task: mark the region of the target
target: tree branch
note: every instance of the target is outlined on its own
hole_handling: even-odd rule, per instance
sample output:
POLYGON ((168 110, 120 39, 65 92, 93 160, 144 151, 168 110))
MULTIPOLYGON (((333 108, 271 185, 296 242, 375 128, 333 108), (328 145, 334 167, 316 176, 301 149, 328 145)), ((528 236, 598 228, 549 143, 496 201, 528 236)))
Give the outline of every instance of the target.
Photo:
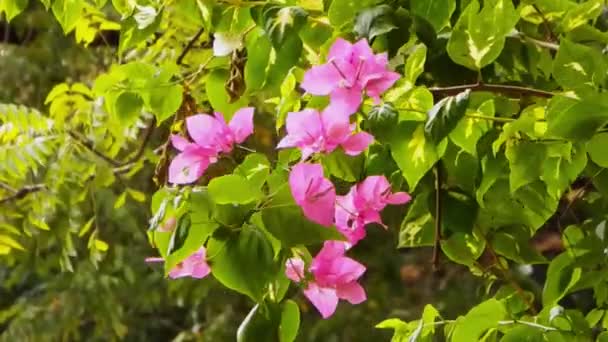
MULTIPOLYGON (((123 168, 128 170, 132 164, 136 162, 142 157, 146 147, 151 137, 155 127, 156 123, 156 119, 157 118, 153 117, 148 124, 145 129, 141 144, 135 154, 133 155, 125 161, 120 164, 119 168, 124 169, 123 168)), ((114 170, 117 171, 119 170, 114 170)))
POLYGON ((470 84, 446 87, 437 87, 429 88, 429 91, 434 95, 441 97, 452 96, 468 89, 475 91, 487 91, 497 93, 501 93, 509 95, 514 95, 521 96, 526 95, 546 98, 550 98, 554 96, 552 92, 536 89, 517 86, 493 84, 476 83, 474 84, 470 84))
POLYGON ((75 140, 88 150, 94 154, 108 163, 116 167, 121 166, 119 162, 110 157, 106 156, 105 154, 98 150, 94 147, 92 142, 79 135, 80 134, 70 130, 66 132, 75 140))
POLYGON ((547 35, 551 41, 557 41, 557 39, 549 24, 548 20, 540 9, 536 4, 532 4, 533 7, 537 13, 541 16, 545 30, 547 35))
POLYGON ((195 43, 200 37, 203 33, 205 28, 201 28, 192 38, 181 53, 176 60, 176 65, 181 65, 188 52, 192 49, 195 43))
POLYGON ((148 124, 145 129, 144 135, 141 144, 134 155, 124 161, 118 161, 106 155, 102 152, 98 150, 94 147, 93 143, 74 131, 66 131, 70 136, 88 150, 97 156, 102 159, 116 168, 121 168, 129 166, 141 158, 145 150, 146 145, 149 141, 154 130, 154 126, 156 125, 156 119, 157 118, 153 117, 148 124))
POLYGON ((40 191, 46 188, 47 187, 43 184, 34 184, 36 185, 31 185, 25 186, 17 190, 14 194, 9 196, 2 199, 0 199, 0 205, 9 202, 16 200, 22 199, 23 198, 29 194, 40 191))

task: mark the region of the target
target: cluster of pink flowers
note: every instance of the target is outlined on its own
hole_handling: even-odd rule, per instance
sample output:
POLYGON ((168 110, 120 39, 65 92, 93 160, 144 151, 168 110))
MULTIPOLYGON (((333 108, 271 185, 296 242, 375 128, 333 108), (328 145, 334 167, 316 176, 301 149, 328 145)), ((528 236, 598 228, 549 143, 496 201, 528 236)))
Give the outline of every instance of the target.
POLYGON ((186 119, 186 128, 194 143, 178 135, 173 135, 171 139, 173 146, 180 152, 172 161, 169 167, 169 182, 176 184, 184 184, 193 183, 201 177, 210 164, 215 163, 220 153, 230 153, 236 144, 242 143, 247 137, 253 133, 253 120, 254 108, 246 107, 236 112, 228 124, 221 113, 216 113, 212 116, 205 114, 192 115, 186 119))
MULTIPOLYGON (((335 312, 339 299, 343 299, 353 304, 362 303, 366 298, 365 290, 356 282, 366 270, 365 266, 345 256, 345 252, 366 236, 365 225, 372 223, 383 225, 380 213, 388 204, 404 204, 412 198, 405 192, 393 193, 389 182, 384 176, 370 176, 358 184, 354 185, 346 195, 337 197, 335 188, 331 181, 324 177, 322 165, 313 163, 301 162, 292 167, 289 177, 289 185, 295 201, 309 220, 325 226, 335 226, 346 237, 347 242, 327 241, 306 271, 303 259, 298 257, 287 260, 286 271, 288 278, 304 285, 304 294, 326 319, 335 312)), ((373 136, 365 132, 355 132, 356 124, 350 124, 350 115, 356 112, 361 105, 364 92, 377 103, 381 94, 393 85, 399 77, 397 73, 387 70, 388 59, 386 53, 375 55, 365 39, 354 44, 338 39, 329 50, 328 63, 313 67, 305 73, 302 88, 313 95, 330 95, 330 104, 321 112, 309 109, 288 114, 286 121, 287 135, 279 143, 278 148, 297 147, 301 150, 303 162, 314 153, 328 153, 340 146, 347 155, 357 155, 366 150, 373 141, 373 136)))
POLYGON ((326 241, 322 248, 312 261, 310 265, 306 271, 304 261, 300 258, 291 258, 286 261, 286 276, 293 281, 305 284, 304 294, 320 312, 323 318, 327 318, 335 312, 339 299, 343 299, 353 304, 358 304, 366 300, 366 294, 364 289, 357 281, 366 270, 365 266, 354 260, 345 256, 345 244, 334 241, 326 241))
MULTIPOLYGON (((286 277, 303 285, 305 295, 326 319, 334 313, 340 298, 357 305, 366 300, 366 292, 357 280, 367 271, 365 266, 344 254, 366 236, 365 225, 372 223, 383 225, 380 213, 388 204, 404 204, 412 198, 405 192, 393 193, 389 182, 384 176, 370 176, 358 184, 354 185, 346 195, 338 196, 332 182, 324 176, 321 164, 306 162, 314 153, 329 153, 340 147, 348 155, 354 156, 364 152, 375 139, 370 133, 357 131, 357 123, 351 123, 350 116, 358 111, 365 94, 378 103, 381 94, 393 85, 400 75, 388 69, 387 53, 375 54, 365 39, 353 44, 339 38, 330 49, 327 63, 313 67, 305 73, 301 87, 308 93, 315 95, 330 95, 330 104, 321 111, 310 109, 289 113, 286 119, 286 135, 279 143, 277 148, 300 148, 302 160, 291 169, 288 182, 294 199, 308 219, 323 226, 335 226, 345 237, 347 241, 327 241, 308 267, 300 257, 289 258, 286 263, 286 277)), ((192 142, 180 136, 172 136, 172 145, 181 152, 173 159, 169 168, 169 181, 174 184, 185 184, 194 182, 201 177, 209 165, 216 162, 220 153, 230 153, 235 145, 243 142, 253 131, 253 108, 244 108, 236 112, 228 125, 222 115, 216 112, 214 116, 204 114, 191 116, 186 121, 187 130, 192 142)), ((169 277, 176 278, 187 276, 201 278, 209 274, 210 269, 205 259, 205 248, 201 247, 198 251, 191 255, 169 272, 169 277)), ((159 258, 149 258, 148 261, 163 261, 159 258)))

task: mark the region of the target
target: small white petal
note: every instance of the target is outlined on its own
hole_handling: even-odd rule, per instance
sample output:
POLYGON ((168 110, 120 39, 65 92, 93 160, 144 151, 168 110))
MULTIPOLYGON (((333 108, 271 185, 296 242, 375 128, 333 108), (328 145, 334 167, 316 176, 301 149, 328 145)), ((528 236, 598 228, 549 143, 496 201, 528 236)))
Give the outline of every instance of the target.
POLYGON ((240 35, 232 35, 228 33, 215 33, 214 36, 213 49, 214 55, 219 57, 224 56, 228 56, 234 51, 242 48, 242 41, 240 35))
POLYGON ((133 16, 136 21, 138 25, 138 29, 143 30, 154 22, 158 14, 155 8, 150 6, 142 6, 136 5, 137 13, 133 16))

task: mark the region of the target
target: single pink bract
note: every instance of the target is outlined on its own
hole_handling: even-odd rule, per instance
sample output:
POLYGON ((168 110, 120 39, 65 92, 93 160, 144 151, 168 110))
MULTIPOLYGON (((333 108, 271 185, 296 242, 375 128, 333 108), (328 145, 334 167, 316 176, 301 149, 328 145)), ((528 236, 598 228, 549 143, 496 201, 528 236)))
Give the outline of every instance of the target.
POLYGON ((304 163, 299 163, 294 166, 291 171, 289 177, 289 183, 292 194, 295 201, 302 209, 306 217, 313 222, 326 226, 332 226, 334 217, 334 208, 336 195, 333 183, 324 177, 322 166, 318 164, 304 163))
POLYGON ((368 96, 372 97, 377 104, 380 100, 380 95, 388 89, 400 78, 399 74, 388 69, 388 57, 387 53, 374 54, 366 39, 362 39, 354 44, 338 37, 330 49, 327 63, 313 67, 305 73, 301 86, 305 91, 314 95, 331 95, 330 109, 338 108, 349 115, 357 111, 362 101, 362 93, 366 92, 368 96))
POLYGON ((362 182, 352 187, 350 191, 344 196, 337 196, 336 202, 335 223, 337 228, 348 240, 351 246, 353 246, 366 236, 365 226, 370 223, 376 223, 386 228, 381 218, 380 213, 388 204, 403 204, 409 202, 411 199, 410 195, 404 192, 392 193, 390 184, 385 176, 369 176, 362 182))
POLYGON ((190 277, 199 279, 203 278, 209 274, 211 270, 209 266, 206 261, 206 249, 202 246, 201 248, 189 256, 173 268, 169 273, 169 277, 173 279, 184 277, 190 277))
POLYGON ((174 147, 181 152, 172 161, 169 167, 169 182, 175 184, 186 184, 196 182, 204 173, 209 165, 217 161, 218 154, 231 152, 235 144, 242 143, 247 137, 253 133, 253 120, 254 109, 249 107, 238 110, 227 125, 222 114, 216 113, 212 116, 205 114, 192 115, 186 119, 186 128, 194 143, 178 135, 173 135, 171 139, 174 147))
MULTIPOLYGON (((313 280, 307 282, 304 294, 318 310, 321 314, 323 318, 328 318, 335 312, 339 299, 346 300, 352 304, 358 304, 366 300, 366 293, 362 286, 358 283, 358 279, 363 275, 366 269, 365 266, 350 258, 345 256, 345 250, 344 243, 337 241, 325 241, 322 249, 313 259, 308 271, 312 276, 313 280)), ((306 281, 302 276, 294 277, 294 275, 298 275, 304 271, 304 262, 298 258, 292 258, 287 260, 286 265, 286 273, 289 278, 294 281, 299 282, 306 281)))
POLYGON ((327 109, 321 112, 311 109, 306 109, 300 112, 290 112, 287 117, 286 122, 287 135, 279 142, 277 148, 297 147, 301 149, 302 160, 307 159, 311 154, 321 152, 332 152, 340 145, 346 154, 351 155, 358 155, 368 147, 373 141, 373 136, 365 132, 354 133, 356 125, 349 123, 348 115, 343 115, 339 113, 331 113, 327 109))

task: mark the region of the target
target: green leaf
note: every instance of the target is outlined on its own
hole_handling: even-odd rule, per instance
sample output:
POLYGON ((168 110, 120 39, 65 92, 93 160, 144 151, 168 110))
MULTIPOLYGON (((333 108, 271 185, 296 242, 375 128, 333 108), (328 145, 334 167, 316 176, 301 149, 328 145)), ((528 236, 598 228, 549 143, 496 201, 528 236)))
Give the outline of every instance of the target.
POLYGON ((236 101, 230 104, 230 98, 225 89, 225 84, 229 77, 228 70, 216 69, 207 76, 205 83, 205 89, 207 97, 214 110, 223 114, 228 121, 237 110, 247 105, 247 97, 241 97, 236 101))
POLYGON ((120 122, 125 125, 129 126, 135 123, 139 117, 143 106, 143 101, 141 97, 136 93, 130 92, 122 92, 116 99, 114 103, 114 112, 117 116, 120 122))
POLYGON ((479 226, 489 228, 512 225, 523 225, 528 227, 534 231, 543 225, 553 214, 557 208, 558 200, 547 193, 546 186, 541 181, 537 181, 519 189, 515 193, 511 193, 509 187, 509 182, 505 177, 500 177, 487 187, 488 191, 480 198, 480 193, 478 190, 478 198, 481 208, 477 222, 479 226))
POLYGON ((392 17, 393 9, 387 5, 380 5, 380 6, 364 9, 356 17, 354 25, 354 31, 359 38, 365 38, 369 41, 372 41, 375 37, 390 32, 398 27, 393 22, 393 15, 392 17))
POLYGON ((264 28, 269 37, 275 49, 280 49, 285 42, 288 36, 297 36, 299 29, 303 26, 306 21, 308 14, 305 10, 297 6, 293 6, 283 7, 279 5, 267 5, 264 9, 263 15, 264 21, 264 28))
POLYGON ((393 130, 399 119, 399 114, 390 102, 385 102, 372 108, 368 114, 365 123, 365 128, 371 133, 380 141, 384 141, 387 134, 393 130))
POLYGON ((327 240, 342 240, 345 238, 335 229, 322 226, 312 222, 305 218, 300 208, 294 202, 286 182, 284 186, 276 192, 271 201, 262 212, 262 216, 265 227, 275 238, 279 240, 284 248, 293 247, 299 245, 306 245, 317 244, 327 240))
POLYGON ((118 209, 122 207, 125 204, 126 200, 126 196, 127 194, 125 190, 119 197, 118 197, 114 203, 114 209, 118 209))
MULTIPOLYGON (((477 143, 482 136, 492 128, 492 122, 488 120, 471 117, 465 117, 459 121, 455 128, 450 132, 449 136, 452 142, 473 156, 477 156, 477 143)), ((489 117, 494 117, 495 112, 494 101, 491 99, 484 102, 476 109, 467 109, 467 114, 478 115, 489 117)))
MULTIPOLYGON (((454 191, 441 191, 441 199, 443 204, 441 214, 443 218, 441 228, 444 237, 452 233, 472 233, 474 224, 477 217, 478 206, 474 199, 465 193, 454 191)), ((433 205, 432 212, 434 215, 435 209, 433 205)))
POLYGON ((55 16, 60 24, 65 34, 71 32, 75 27, 77 22, 81 17, 85 2, 82 0, 55 0, 52 5, 52 11, 55 16))
POLYGON ((414 197, 413 203, 409 207, 408 212, 401 225, 399 236, 398 248, 411 247, 432 246, 434 242, 434 219, 428 204, 430 201, 431 192, 424 192, 414 197))
POLYGON ((342 149, 338 149, 324 156, 323 155, 322 164, 327 173, 337 178, 350 182, 355 182, 362 178, 365 157, 361 154, 357 156, 347 156, 342 149))
POLYGON ((291 68, 297 64, 302 54, 303 48, 303 44, 298 35, 288 35, 279 50, 275 49, 275 57, 272 61, 272 63, 269 67, 267 76, 266 85, 268 89, 279 90, 282 83, 291 68))
POLYGON ((544 136, 548 125, 543 121, 545 117, 545 107, 537 104, 526 107, 515 121, 504 124, 500 136, 492 144, 492 150, 494 154, 498 153, 504 143, 512 139, 516 141, 526 136, 533 138, 540 138, 544 136))
POLYGON ((327 23, 320 22, 316 21, 309 21, 299 30, 299 35, 304 43, 309 46, 316 49, 319 48, 332 37, 333 30, 332 26, 327 23))
POLYGON ((375 4, 380 2, 377 0, 363 0, 359 1, 343 0, 333 0, 329 6, 328 15, 330 23, 338 28, 350 22, 355 18, 356 14, 362 10, 375 4))
POLYGON ((547 279, 544 286, 542 296, 543 307, 553 307, 565 296, 581 277, 582 273, 582 269, 579 267, 575 267, 573 258, 569 253, 564 252, 552 260, 547 271, 547 279))
POLYGON ((470 92, 469 88, 455 96, 451 96, 443 99, 436 104, 428 113, 428 118, 425 126, 425 130, 433 139, 437 143, 441 142, 455 128, 458 123, 464 116, 469 103, 470 92))
POLYGON ((543 337, 543 333, 540 329, 524 325, 518 325, 508 330, 505 334, 500 340, 500 342, 541 342, 545 341, 543 337))
POLYGON ((126 190, 130 197, 134 199, 136 201, 142 203, 140 202, 145 202, 146 197, 145 193, 142 192, 134 189, 128 188, 126 190))
POLYGON ((563 96, 556 96, 551 99, 548 105, 546 117, 548 125, 546 135, 553 136, 580 141, 586 141, 591 139, 599 128, 603 127, 608 121, 608 98, 602 94, 598 94, 578 100, 563 96))
POLYGON ((120 54, 130 48, 132 48, 143 42, 155 33, 159 26, 162 18, 162 12, 155 17, 154 22, 142 29, 138 29, 138 24, 134 17, 132 16, 121 22, 120 39, 118 53, 120 54))
POLYGON ((240 175, 233 174, 214 178, 209 183, 208 188, 209 194, 214 202, 218 204, 247 204, 262 198, 263 194, 257 185, 240 175))
POLYGON ((478 258, 481 256, 485 248, 485 241, 481 238, 472 233, 472 234, 458 232, 453 234, 448 238, 441 241, 441 249, 450 260, 468 266, 473 266, 478 258))
POLYGON ((452 337, 452 341, 478 341, 484 332, 490 329, 497 328, 500 320, 504 319, 508 315, 502 303, 493 298, 479 304, 470 310, 465 316, 458 319, 455 326, 452 337))
POLYGON ((395 132, 389 138, 389 142, 393 158, 401 170, 408 184, 410 191, 414 189, 422 177, 428 172, 444 153, 447 145, 447 140, 443 141, 437 147, 432 141, 428 140, 424 133, 424 127, 421 123, 404 121, 399 123, 395 132))
POLYGON ((237 234, 232 234, 226 239, 211 238, 208 244, 208 252, 213 276, 225 286, 233 290, 246 295, 255 301, 261 301, 268 283, 275 277, 279 267, 273 262, 273 252, 271 244, 262 232, 254 227, 245 227, 237 234))
POLYGON ((530 241, 531 238, 529 230, 521 226, 511 226, 509 227, 501 228, 500 230, 492 234, 491 242, 494 249, 497 253, 521 264, 533 264, 546 262, 546 259, 541 255, 531 246, 530 241))
POLYGON ((505 37, 511 32, 518 20, 519 16, 510 0, 492 0, 484 1, 484 5, 480 12, 480 6, 478 0, 472 0, 459 18, 448 41, 447 50, 450 57, 456 63, 473 70, 478 70, 491 63, 500 55, 505 43, 505 37))
POLYGON ((426 61, 427 47, 423 44, 417 44, 414 48, 413 52, 409 55, 406 61, 404 72, 404 79, 406 82, 406 86, 413 87, 417 80, 424 70, 424 68, 426 61))
POLYGON ((248 155, 242 163, 234 170, 234 174, 239 175, 246 178, 254 187, 261 188, 264 184, 266 180, 270 173, 270 163, 265 155, 258 153, 253 153, 248 155))
MULTIPOLYGON (((561 20, 559 28, 564 32, 570 31, 596 18, 601 14, 604 2, 600 0, 589 0, 575 6, 568 10, 568 11, 562 20, 561 20)), ((561 42, 563 43, 563 39, 561 42)))
POLYGON ((0 12, 1 14, 4 10, 8 23, 15 17, 26 9, 29 1, 27 0, 4 0, 0 5, 0 12))
POLYGON ((247 61, 245 65, 244 74, 245 83, 248 92, 261 89, 266 81, 267 70, 270 58, 272 47, 271 43, 267 35, 260 30, 255 30, 247 36, 246 46, 247 54, 247 61))
POLYGON ((544 162, 541 178, 546 184, 548 193, 556 199, 560 198, 564 192, 570 185, 580 174, 585 168, 587 164, 587 155, 583 145, 579 144, 573 145, 570 143, 555 143, 549 145, 547 149, 548 155, 544 162))
POLYGON ((0 234, 0 245, 1 245, 7 246, 13 249, 17 249, 22 251, 26 251, 22 244, 17 241, 10 236, 8 235, 0 234))
POLYGON ((543 164, 547 156, 547 145, 542 143, 537 143, 526 141, 508 143, 505 154, 511 170, 509 175, 510 189, 512 193, 521 187, 540 179, 543 172, 543 164))
POLYGON ((442 164, 448 173, 445 182, 447 187, 459 188, 469 193, 475 193, 480 175, 480 164, 478 159, 470 154, 459 148, 453 144, 448 144, 448 147, 444 156, 442 159, 442 164))
POLYGON ((598 165, 604 168, 608 168, 608 153, 606 153, 606 148, 608 145, 608 133, 600 133, 595 135, 587 144, 587 151, 592 161, 598 165))
POLYGON ((279 327, 279 342, 292 342, 296 339, 298 332, 300 324, 300 313, 298 305, 292 300, 287 300, 283 305, 281 316, 281 321, 279 327))
POLYGON ((426 0, 424 1, 415 1, 411 2, 411 11, 415 14, 427 20, 433 27, 436 32, 442 31, 440 30, 449 25, 451 16, 456 7, 456 0, 426 0))
POLYGON ((181 107, 183 90, 181 85, 170 85, 166 83, 162 84, 155 82, 150 82, 149 89, 145 95, 144 99, 147 107, 156 117, 158 123, 162 122, 173 115, 181 107))
POLYGON ((269 305, 261 306, 257 303, 248 314, 240 325, 237 330, 236 339, 237 342, 275 341, 279 341, 279 337, 277 334, 277 328, 279 318, 273 307, 269 305))
POLYGON ((591 47, 575 43, 566 39, 561 39, 559 49, 555 57, 553 65, 553 75, 558 84, 565 89, 575 89, 583 87, 592 88, 596 88, 603 83, 606 78, 607 66, 604 57, 599 50, 591 47))

